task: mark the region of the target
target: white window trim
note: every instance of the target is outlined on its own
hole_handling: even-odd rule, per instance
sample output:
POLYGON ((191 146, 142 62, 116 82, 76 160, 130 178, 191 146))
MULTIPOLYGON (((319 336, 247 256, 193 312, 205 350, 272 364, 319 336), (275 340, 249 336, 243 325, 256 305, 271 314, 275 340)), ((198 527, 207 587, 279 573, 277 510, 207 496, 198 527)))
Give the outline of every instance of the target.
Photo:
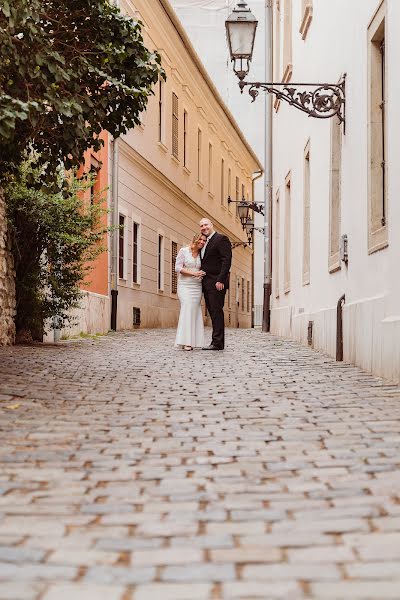
MULTIPOLYGON (((123 216, 125 220, 125 224, 123 232, 124 232, 124 258, 123 273, 123 277, 120 277, 119 272, 119 257, 120 259, 119 250, 119 240, 118 243, 118 279, 121 281, 127 282, 128 278, 128 246, 129 224, 129 220, 128 215, 126 210, 121 210, 120 208, 119 212, 119 216, 123 216)), ((119 223, 119 218, 118 221, 119 223)))
POLYGON ((142 252, 142 222, 140 217, 136 215, 132 215, 132 227, 131 231, 132 241, 132 245, 131 258, 132 264, 131 275, 132 273, 131 282, 132 286, 136 288, 136 287, 141 285, 141 280, 142 262, 141 258, 142 252), (138 226, 138 253, 137 272, 138 270, 137 277, 137 282, 133 282, 133 226, 135 222, 138 226))
POLYGON ((167 148, 165 141, 166 141, 165 133, 166 129, 166 117, 165 119, 166 111, 166 98, 165 87, 166 85, 164 80, 160 79, 159 81, 158 94, 158 110, 157 114, 159 120, 160 116, 159 102, 160 100, 160 87, 161 89, 161 127, 158 121, 158 143, 162 145, 165 148, 167 148))
POLYGON ((164 231, 159 229, 157 232, 157 253, 156 251, 157 267, 156 271, 157 273, 157 281, 156 279, 157 287, 157 292, 161 292, 161 293, 165 291, 165 242, 166 240, 164 231), (160 262, 161 269, 159 272, 158 252, 159 254, 159 239, 160 235, 162 237, 161 258, 160 262), (160 281, 160 287, 158 287, 159 273, 161 274, 160 281))

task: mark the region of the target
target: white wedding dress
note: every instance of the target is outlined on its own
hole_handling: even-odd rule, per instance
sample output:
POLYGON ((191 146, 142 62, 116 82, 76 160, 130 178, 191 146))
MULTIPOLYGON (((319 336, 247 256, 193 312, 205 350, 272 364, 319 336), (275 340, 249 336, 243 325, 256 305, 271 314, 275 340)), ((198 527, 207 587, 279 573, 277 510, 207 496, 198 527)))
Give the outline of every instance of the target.
POLYGON ((188 275, 179 274, 183 267, 194 272, 201 270, 201 263, 200 256, 194 258, 189 247, 183 247, 179 252, 176 261, 175 269, 178 274, 178 295, 181 306, 177 331, 175 345, 180 346, 191 346, 195 348, 204 346, 204 327, 201 309, 202 287, 202 282, 200 278, 194 278, 188 275))

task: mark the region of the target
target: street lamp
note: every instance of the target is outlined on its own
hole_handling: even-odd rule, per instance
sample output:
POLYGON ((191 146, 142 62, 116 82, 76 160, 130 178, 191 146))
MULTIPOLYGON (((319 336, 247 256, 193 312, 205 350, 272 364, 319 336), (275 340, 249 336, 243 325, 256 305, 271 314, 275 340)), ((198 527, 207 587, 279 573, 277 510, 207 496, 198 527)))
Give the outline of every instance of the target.
POLYGON ((234 71, 241 82, 248 73, 253 52, 256 30, 258 22, 247 6, 246 1, 239 1, 237 5, 229 16, 225 23, 227 32, 227 37, 231 59, 234 63, 234 71))
POLYGON ((245 224, 249 216, 249 211, 252 210, 262 215, 264 215, 263 209, 263 205, 260 203, 246 201, 244 197, 239 201, 232 200, 229 195, 228 200, 228 204, 234 203, 238 204, 237 209, 237 213, 242 225, 243 229, 245 228, 245 224))
POLYGON ((341 122, 345 123, 345 76, 337 84, 319 83, 293 83, 289 84, 281 82, 249 82, 243 81, 249 71, 253 53, 256 31, 258 22, 244 0, 239 0, 236 6, 225 22, 227 38, 233 70, 239 79, 239 86, 242 93, 246 85, 253 102, 257 98, 260 89, 275 95, 277 99, 286 101, 291 105, 314 118, 325 119, 337 116, 341 122), (299 90, 298 87, 307 89, 299 90))

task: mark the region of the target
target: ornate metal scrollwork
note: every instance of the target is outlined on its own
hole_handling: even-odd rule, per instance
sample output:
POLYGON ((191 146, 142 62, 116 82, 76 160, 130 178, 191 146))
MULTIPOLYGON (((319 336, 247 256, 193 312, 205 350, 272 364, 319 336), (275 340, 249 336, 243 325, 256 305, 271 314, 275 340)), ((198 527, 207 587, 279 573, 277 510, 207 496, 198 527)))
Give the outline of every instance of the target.
POLYGON ((336 114, 341 122, 345 123, 345 76, 339 84, 316 84, 300 83, 296 84, 251 82, 240 81, 239 85, 242 92, 247 85, 253 103, 258 96, 261 89, 275 95, 277 99, 282 100, 286 102, 312 117, 320 119, 333 118, 336 114), (300 90, 297 88, 311 88, 315 88, 311 90, 300 90))

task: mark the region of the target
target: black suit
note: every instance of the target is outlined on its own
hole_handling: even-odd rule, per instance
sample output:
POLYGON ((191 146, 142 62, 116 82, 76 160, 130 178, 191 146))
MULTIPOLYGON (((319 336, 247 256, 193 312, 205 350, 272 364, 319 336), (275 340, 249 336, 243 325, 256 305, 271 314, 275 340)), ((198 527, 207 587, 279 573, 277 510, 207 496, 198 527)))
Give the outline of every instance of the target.
POLYGON ((215 232, 206 245, 204 255, 201 261, 201 269, 207 273, 202 283, 205 302, 212 321, 213 330, 212 339, 212 344, 220 349, 224 349, 224 314, 223 310, 226 291, 229 287, 229 274, 232 258, 232 254, 231 243, 227 236, 215 232), (218 291, 214 285, 218 282, 224 283, 224 290, 218 291))

